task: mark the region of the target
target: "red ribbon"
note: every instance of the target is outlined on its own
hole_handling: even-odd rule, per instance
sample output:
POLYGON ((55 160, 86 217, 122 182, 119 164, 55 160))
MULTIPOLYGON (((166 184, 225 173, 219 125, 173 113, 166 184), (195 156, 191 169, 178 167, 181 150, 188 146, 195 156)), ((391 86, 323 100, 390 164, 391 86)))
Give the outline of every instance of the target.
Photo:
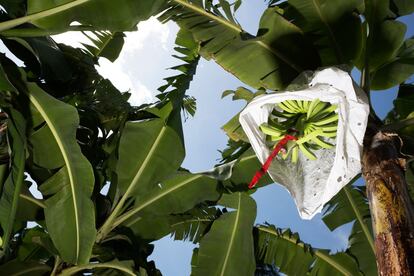
POLYGON ((267 159, 265 163, 262 166, 260 170, 256 172, 251 181, 248 187, 250 189, 254 187, 268 170, 270 166, 272 161, 283 147, 287 144, 288 141, 293 140, 297 140, 297 137, 290 135, 285 135, 283 139, 279 141, 274 149, 267 159))

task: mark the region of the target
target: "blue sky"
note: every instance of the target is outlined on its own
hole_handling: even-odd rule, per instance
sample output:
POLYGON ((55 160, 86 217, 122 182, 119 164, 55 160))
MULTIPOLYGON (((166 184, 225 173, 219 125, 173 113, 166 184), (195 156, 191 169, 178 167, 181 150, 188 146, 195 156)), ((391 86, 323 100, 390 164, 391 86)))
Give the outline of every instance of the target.
MULTIPOLYGON (((197 111, 194 118, 189 118, 184 124, 184 131, 186 147, 186 157, 183 166, 194 172, 210 170, 220 158, 218 150, 226 148, 227 138, 220 127, 244 107, 244 102, 233 102, 230 97, 221 100, 222 91, 229 89, 235 89, 239 86, 245 86, 238 80, 211 61, 201 60, 195 77, 187 94, 197 97, 197 111)), ((138 32, 128 34, 125 47, 119 59, 113 64, 104 59, 100 60, 100 72, 111 80, 119 89, 124 91, 131 89, 133 103, 137 104, 154 100, 157 88, 163 84, 163 78, 176 74, 166 68, 176 65, 178 61, 172 58, 175 36, 178 29, 172 22, 162 26, 155 18, 148 21, 140 23, 138 32)), ((320 215, 316 215, 312 220, 302 220, 299 216, 293 201, 287 191, 279 185, 273 184, 258 190, 253 196, 257 203, 258 209, 256 223, 268 222, 282 228, 288 227, 300 234, 302 240, 317 247, 339 250, 346 248, 350 224, 331 233, 320 219, 320 215)), ((154 259, 158 267, 165 276, 189 275, 192 250, 195 246, 190 243, 172 240, 168 237, 154 243, 156 248, 150 258, 154 259)), ((264 1, 245 0, 237 14, 237 18, 245 30, 255 34, 261 14, 265 8, 264 1)), ((380 117, 384 117, 392 107, 392 101, 397 93, 395 89, 372 93, 372 101, 375 109, 380 117)), ((58 41, 79 47, 79 41, 87 42, 80 34, 70 33, 54 37, 58 41)), ((408 26, 407 36, 414 36, 414 16, 402 18, 408 26)), ((5 52, 5 48, 0 44, 0 52, 5 52)), ((357 79, 358 72, 354 72, 353 76, 357 79)))

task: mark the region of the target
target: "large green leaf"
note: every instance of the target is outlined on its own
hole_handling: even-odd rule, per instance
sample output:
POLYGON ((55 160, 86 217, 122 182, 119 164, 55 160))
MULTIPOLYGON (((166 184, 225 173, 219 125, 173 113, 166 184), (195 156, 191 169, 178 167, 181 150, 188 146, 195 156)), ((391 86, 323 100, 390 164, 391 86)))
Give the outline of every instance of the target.
POLYGON ((244 193, 235 193, 230 195, 225 194, 217 204, 230 208, 235 209, 224 214, 214 222, 209 232, 203 238, 200 242, 200 246, 196 262, 192 265, 192 275, 222 275, 253 275, 255 268, 252 229, 256 214, 256 205, 253 199, 244 193))
MULTIPOLYGON (((386 125, 386 129, 398 133, 403 142, 401 150, 402 153, 410 155, 414 150, 414 84, 402 84, 399 88, 398 95, 394 102, 394 108, 390 111, 385 120, 388 125, 386 125)), ((414 201, 414 162, 411 161, 407 163, 407 167, 405 172, 410 194, 414 201)))
POLYGON ((375 73, 372 80, 372 89, 381 90, 387 89, 404 82, 411 76, 414 74, 414 39, 412 38, 405 41, 398 51, 395 57, 391 59, 385 64, 378 68, 375 73))
POLYGON ((10 172, 4 184, 0 200, 0 222, 3 232, 2 240, 3 240, 2 250, 4 254, 8 254, 10 240, 13 236, 13 228, 15 224, 17 209, 18 211, 19 196, 22 189, 24 178, 26 154, 26 149, 25 126, 26 122, 22 115, 17 110, 12 109, 8 110, 8 114, 9 118, 7 124, 8 133, 7 133, 11 154, 11 161, 10 172))
POLYGON ((42 220, 43 216, 43 209, 46 207, 42 200, 34 198, 29 189, 32 183, 28 181, 24 181, 24 183, 20 190, 18 207, 16 214, 15 223, 21 223, 22 226, 25 227, 28 221, 42 220))
MULTIPOLYGON (((367 276, 373 276, 378 275, 375 255, 372 249, 371 245, 367 240, 366 235, 360 223, 355 222, 352 228, 352 231, 349 237, 348 251, 354 256, 355 256, 359 266, 359 269, 367 276)), ((365 219, 364 222, 367 226, 371 226, 371 220, 369 219, 365 219)), ((371 231, 371 227, 369 228, 371 231)))
POLYGON ((114 261, 103 263, 92 263, 68 268, 62 271, 59 275, 63 276, 78 275, 80 271, 87 270, 92 270, 98 275, 109 275, 104 273, 106 273, 109 271, 115 272, 119 272, 115 274, 108 274, 111 275, 126 275, 133 276, 138 275, 134 268, 134 263, 131 261, 126 261, 112 260, 114 261))
POLYGON ((326 204, 323 215, 323 221, 328 227, 331 231, 345 224, 355 220, 359 218, 362 220, 370 217, 370 213, 368 203, 366 197, 362 194, 362 190, 357 187, 347 186, 344 188, 333 198, 326 204))
POLYGON ((158 88, 158 90, 164 93, 156 96, 162 100, 166 98, 172 101, 174 106, 176 107, 182 106, 192 117, 195 113, 196 106, 194 97, 185 96, 185 93, 188 89, 195 74, 200 57, 199 53, 199 44, 194 39, 191 33, 184 29, 180 29, 175 40, 176 47, 173 49, 181 55, 172 55, 183 63, 169 69, 177 70, 181 74, 165 78, 166 84, 158 88))
POLYGON ((103 137, 108 137, 110 131, 117 132, 124 123, 128 115, 133 110, 128 101, 131 93, 122 93, 118 90, 113 85, 109 80, 98 77, 98 79, 93 81, 95 83, 94 90, 82 94, 77 93, 66 98, 67 102, 75 106, 82 111, 81 116, 81 121, 84 127, 88 127, 91 129, 99 128, 103 133, 103 137))
POLYGON ((360 55, 362 48, 362 25, 359 15, 354 12, 363 2, 362 0, 350 0, 346 1, 338 0, 289 0, 288 3, 296 10, 291 14, 287 16, 292 18, 297 26, 299 26, 304 32, 310 36, 319 52, 322 61, 322 65, 327 66, 348 63, 353 63, 360 55))
MULTIPOLYGON (((233 117, 224 125, 221 127, 228 137, 234 141, 238 142, 239 141, 249 142, 240 124, 239 119, 240 112, 233 117)), ((233 95, 232 100, 245 100, 248 104, 255 97, 266 93, 262 90, 258 90, 257 92, 253 92, 243 87, 238 87, 235 91, 229 90, 224 91, 221 98, 223 98, 229 95, 233 95)))
POLYGON ((52 271, 51 267, 50 267, 45 264, 39 263, 34 261, 26 262, 21 262, 16 259, 13 260, 4 264, 0 266, 0 270, 4 275, 13 276, 21 276, 25 275, 36 276, 42 276, 46 273, 52 271))
POLYGON ((387 18, 389 15, 390 0, 364 0, 365 5, 364 6, 363 13, 368 23, 370 28, 374 26, 378 23, 383 22, 385 18, 387 18))
POLYGON ((263 264, 273 264, 280 268, 282 272, 288 275, 305 275, 314 260, 310 246, 305 244, 299 240, 299 237, 297 233, 293 234, 290 230, 284 230, 278 229, 270 225, 268 226, 260 226, 254 228, 256 258, 258 263, 263 264))
POLYGON ((345 275, 350 276, 363 275, 359 270, 356 262, 354 258, 350 255, 344 252, 339 252, 332 255, 329 254, 329 250, 319 250, 314 253, 318 257, 315 262, 310 275, 318 276, 327 275, 325 276, 336 275, 345 275))
POLYGON ((280 268, 280 271, 289 275, 304 275, 308 273, 311 275, 346 275, 350 276, 361 275, 356 262, 349 254, 342 252, 331 255, 328 250, 314 249, 301 241, 297 233, 293 233, 289 230, 282 230, 277 228, 272 225, 262 225, 255 228, 254 234, 255 236, 255 243, 256 257, 259 263, 269 264, 273 264, 280 268))
POLYGON ((18 249, 17 257, 19 261, 25 262, 32 261, 47 260, 52 256, 58 254, 54 248, 49 236, 43 228, 37 226, 30 229, 26 229, 23 233, 21 242, 22 242, 18 249))
POLYGON ((28 0, 27 5, 27 16, 0 23, 0 31, 10 29, 21 24, 29 22, 40 28, 50 30, 63 32, 68 29, 71 23, 77 22, 84 26, 91 26, 96 30, 122 31, 131 30, 139 21, 144 20, 159 12, 161 7, 164 3, 164 0, 149 1, 141 0, 137 1, 131 0, 120 0, 115 2, 111 0, 50 0, 44 1, 28 0))
POLYGON ((180 114, 178 109, 173 109, 172 104, 168 103, 160 109, 152 108, 146 110, 161 118, 150 119, 133 122, 127 122, 123 130, 119 145, 119 159, 116 166, 116 173, 118 177, 116 184, 112 182, 112 188, 116 187, 118 201, 112 212, 98 232, 98 241, 101 241, 115 226, 114 221, 131 202, 127 202, 135 197, 146 193, 158 185, 159 181, 176 172, 185 156, 183 143, 180 114))
POLYGON ((283 88, 295 78, 303 70, 316 68, 320 64, 318 54, 305 38, 300 29, 283 17, 283 11, 277 8, 270 8, 265 11, 261 19, 257 38, 243 31, 239 25, 221 15, 218 10, 209 10, 209 1, 205 1, 204 6, 202 1, 170 0, 171 8, 163 14, 163 19, 171 19, 175 21, 182 27, 193 33, 195 40, 201 44, 200 54, 207 59, 213 59, 221 66, 245 83, 255 88, 263 87, 274 90, 283 88))
POLYGON ((372 37, 372 42, 370 45, 368 59, 369 57, 370 71, 372 72, 379 69, 380 67, 389 62, 397 56, 398 51, 404 42, 404 38, 406 30, 406 25, 398 21, 392 20, 386 20, 382 22, 375 24, 373 28, 371 29, 370 34, 372 37))
POLYGON ((176 240, 190 241, 197 244, 203 236, 208 232, 212 223, 222 214, 221 210, 216 208, 217 207, 201 206, 197 206, 192 209, 180 214, 162 215, 155 215, 141 217, 138 223, 132 224, 131 228, 137 236, 145 240, 157 240, 169 234, 176 240))
POLYGON ((41 79, 53 79, 54 81, 65 82, 69 81, 73 76, 73 70, 64 54, 53 39, 49 37, 33 37, 23 38, 14 37, 3 40, 8 49, 12 51, 14 55, 23 61, 27 67, 29 67, 31 71, 41 79))
POLYGON ((81 152, 79 146, 76 141, 76 129, 79 123, 79 119, 75 108, 60 101, 52 97, 46 93, 35 84, 26 82, 29 99, 34 108, 38 111, 44 121, 45 126, 49 127, 53 137, 57 144, 65 164, 54 176, 47 181, 44 189, 45 195, 52 196, 46 200, 45 216, 47 228, 50 235, 63 260, 70 263, 85 263, 89 261, 90 256, 95 237, 95 217, 93 204, 90 198, 94 185, 94 177, 91 165, 81 152), (62 189, 53 190, 55 185, 62 189), (53 191, 49 191, 49 186, 53 191), (63 235, 66 239, 61 239, 63 235))
POLYGON ((64 166, 65 162, 56 139, 55 139, 50 127, 46 124, 44 124, 44 120, 41 113, 31 104, 29 123, 30 128, 28 128, 27 134, 28 138, 28 142, 30 146, 30 150, 29 150, 33 163, 43 168, 50 169, 57 169, 64 166), (46 144, 45 141, 49 141, 46 144))
POLYGON ((138 193, 145 193, 150 189, 155 187, 160 180, 175 172, 183 161, 185 153, 181 138, 174 128, 166 123, 163 119, 153 119, 149 120, 136 122, 127 122, 123 130, 120 142, 119 151, 119 160, 117 165, 118 183, 118 187, 122 194, 126 194, 128 196, 132 196, 138 193))
POLYGON ((160 216, 171 214, 180 214, 191 209, 196 205, 206 201, 215 201, 219 199, 220 194, 218 191, 217 180, 206 176, 202 174, 193 174, 185 172, 179 172, 173 177, 160 181, 159 185, 141 196, 137 199, 133 207, 115 221, 114 226, 122 224, 129 226, 140 223, 140 218, 160 216))
POLYGON ((172 235, 175 240, 179 240, 190 241, 197 244, 200 240, 207 232, 210 228, 213 222, 221 216, 222 212, 218 209, 214 207, 207 207, 205 208, 195 208, 186 213, 182 215, 175 215, 171 217, 170 222, 170 226, 172 230, 172 235))
POLYGON ((392 11, 398 15, 398 16, 402 16, 410 14, 414 12, 414 2, 410 0, 391 0, 390 3, 391 7, 390 7, 392 11))
MULTIPOLYGON (((236 159, 232 161, 222 164, 214 168, 214 170, 210 173, 222 181, 225 187, 231 190, 239 191, 241 190, 248 191, 248 185, 257 170, 261 169, 261 164, 257 158, 256 154, 254 153, 253 149, 249 148, 239 155, 236 151, 235 155, 236 159)), ((263 176, 256 187, 261 187, 269 184, 274 182, 267 174, 263 176)))
POLYGON ((333 230, 341 226, 354 221, 352 232, 349 238, 349 250, 357 259, 359 263, 360 269, 366 275, 376 275, 377 273, 373 235, 371 227, 371 223, 369 206, 366 198, 363 193, 362 188, 348 185, 341 190, 336 196, 327 203, 323 216, 323 220, 330 230, 333 230))
POLYGON ((91 35, 84 33, 85 37, 86 35, 93 44, 94 45, 84 44, 83 45, 89 52, 91 54, 96 57, 104 57, 113 62, 117 59, 121 51, 124 44, 124 37, 125 37, 124 33, 120 32, 98 31, 94 31, 91 35))
MULTIPOLYGON (((403 78, 404 73, 398 72, 398 66, 392 62, 398 60, 397 55, 403 44, 406 30, 406 25, 398 21, 391 19, 390 0, 365 0, 365 6, 364 15, 366 19, 365 28, 366 40, 364 53, 358 63, 358 67, 362 70, 362 74, 364 78, 363 84, 367 90, 371 78, 375 75, 377 70, 384 68, 375 81, 373 88, 377 89, 381 89, 397 83, 403 78), (380 76, 386 76, 391 78, 390 81, 380 80, 380 76), (389 66, 385 65, 393 64, 389 66)), ((404 67, 404 64, 399 65, 404 67)))
POLYGON ((391 113, 395 113, 394 118, 394 120, 402 120, 408 118, 411 113, 413 112, 414 104, 414 84, 402 84, 404 85, 400 85, 397 98, 394 101, 394 108, 391 112, 391 113))

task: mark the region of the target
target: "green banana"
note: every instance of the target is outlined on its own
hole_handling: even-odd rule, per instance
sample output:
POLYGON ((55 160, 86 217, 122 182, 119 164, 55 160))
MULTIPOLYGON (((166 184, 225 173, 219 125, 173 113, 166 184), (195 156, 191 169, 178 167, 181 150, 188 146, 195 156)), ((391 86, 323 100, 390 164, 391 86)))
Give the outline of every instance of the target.
POLYGON ((319 104, 320 100, 318 99, 314 99, 310 104, 310 105, 307 111, 307 119, 308 121, 311 117, 312 113, 316 106, 317 105, 319 104))
POLYGON ((311 102, 309 101, 303 101, 303 108, 304 110, 302 111, 306 112, 307 112, 307 111, 309 108, 311 102))
POLYGON ((271 114, 277 117, 284 118, 290 118, 294 116, 296 116, 296 114, 294 113, 287 113, 279 112, 278 110, 274 109, 273 110, 271 114))
POLYGON ((295 113, 297 112, 293 110, 283 102, 279 103, 278 105, 280 108, 288 113, 295 113))
POLYGON ((298 144, 299 148, 304 155, 309 159, 311 160, 315 160, 317 159, 315 155, 304 145, 302 144, 298 144))
POLYGON ((311 116, 310 114, 310 118, 314 117, 316 115, 320 112, 325 108, 327 104, 324 102, 319 102, 312 111, 311 116))
POLYGON ((331 105, 331 106, 323 110, 318 114, 312 117, 311 121, 313 122, 318 121, 324 118, 329 115, 337 109, 337 105, 331 105))
POLYGON ((297 163, 300 152, 310 160, 315 160, 316 156, 311 150, 330 149, 335 146, 327 142, 325 138, 335 138, 336 136, 338 121, 338 114, 335 112, 338 107, 329 103, 323 102, 318 99, 312 101, 294 100, 287 100, 276 104, 269 117, 268 122, 261 125, 260 130, 267 135, 266 140, 275 146, 287 134, 295 135, 299 139, 295 141, 289 141, 283 151, 280 152, 280 156, 284 159, 290 158, 291 163, 297 163))
POLYGON ((260 126, 260 129, 264 134, 272 136, 283 136, 283 133, 277 129, 272 127, 268 125, 264 125, 264 124, 260 126))
POLYGON ((309 141, 318 136, 322 134, 323 134, 323 130, 322 129, 318 129, 316 130, 305 136, 304 136, 296 141, 297 144, 302 144, 309 141))
POLYGON ((279 122, 277 119, 269 119, 268 123, 268 127, 269 126, 278 130, 281 132, 286 132, 288 129, 284 124, 280 123, 279 122))
POLYGON ((325 142, 324 141, 320 139, 316 136, 317 137, 313 137, 311 140, 322 148, 329 149, 333 148, 333 145, 325 142))
POLYGON ((337 136, 336 130, 335 132, 324 132, 323 136, 329 138, 333 138, 337 136))
POLYGON ((299 100, 293 100, 289 101, 290 104, 294 106, 295 106, 298 111, 298 112, 302 113, 304 109, 303 108, 303 101, 299 100))
POLYGON ((325 118, 322 120, 315 122, 314 121, 314 125, 319 126, 327 125, 328 124, 333 122, 338 121, 338 114, 333 114, 331 115, 326 118, 325 118))
POLYGON ((295 146, 292 150, 291 162, 293 163, 297 163, 299 150, 297 146, 295 146))
POLYGON ((325 125, 321 127, 324 132, 328 132, 335 131, 336 133, 337 128, 337 124, 328 124, 330 125, 325 125))
POLYGON ((299 113, 300 111, 297 105, 292 103, 292 101, 288 100, 285 101, 281 103, 285 105, 293 112, 291 113, 299 113))

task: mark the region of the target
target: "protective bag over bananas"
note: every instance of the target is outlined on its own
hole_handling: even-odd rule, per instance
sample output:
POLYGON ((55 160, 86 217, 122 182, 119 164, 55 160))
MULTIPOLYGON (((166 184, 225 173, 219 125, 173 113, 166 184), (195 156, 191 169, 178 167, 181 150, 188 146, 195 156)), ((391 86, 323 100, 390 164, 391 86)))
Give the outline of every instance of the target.
POLYGON ((362 152, 362 144, 368 120, 369 108, 366 97, 362 90, 354 84, 348 73, 336 68, 329 68, 311 74, 305 73, 296 80, 288 87, 289 91, 281 92, 260 96, 255 99, 241 112, 239 120, 259 160, 263 164, 271 153, 274 145, 278 140, 282 139, 284 134, 294 135, 298 136, 298 141, 290 141, 284 150, 272 162, 268 172, 273 180, 286 188, 292 196, 297 206, 300 216, 305 219, 311 219, 314 215, 322 210, 324 204, 330 200, 344 186, 361 171, 360 160, 362 152))

